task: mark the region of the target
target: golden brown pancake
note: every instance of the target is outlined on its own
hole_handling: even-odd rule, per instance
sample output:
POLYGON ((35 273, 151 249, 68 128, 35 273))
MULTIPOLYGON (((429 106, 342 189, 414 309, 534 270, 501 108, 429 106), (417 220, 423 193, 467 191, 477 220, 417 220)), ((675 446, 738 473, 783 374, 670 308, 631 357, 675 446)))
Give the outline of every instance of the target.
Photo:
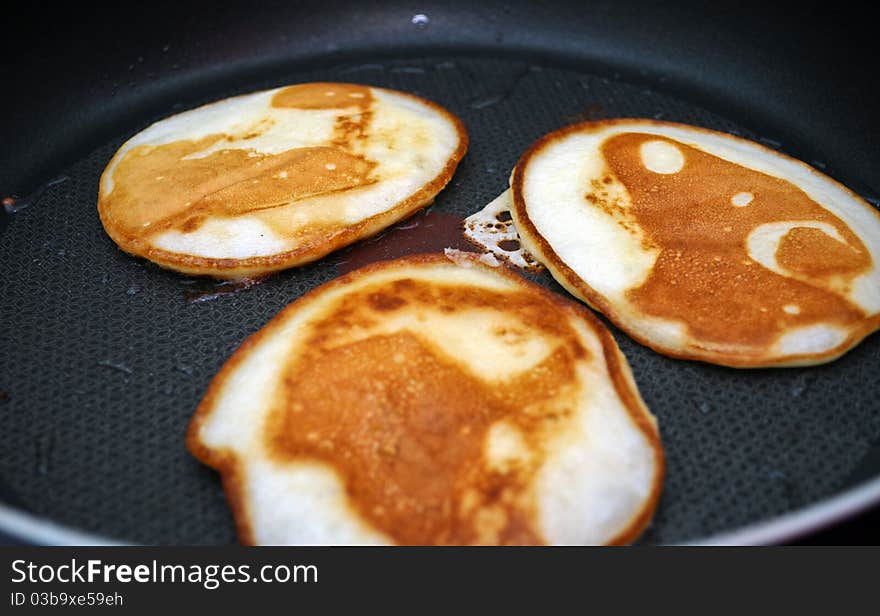
POLYGON ((129 139, 110 161, 101 178, 98 207, 105 230, 123 250, 180 272, 232 279, 256 276, 312 261, 378 231, 429 204, 450 179, 468 144, 462 123, 442 107, 409 94, 375 87, 341 83, 306 83, 229 98, 164 119, 129 139))
POLYGON ((649 521, 657 503, 663 471, 663 456, 655 420, 643 404, 627 363, 607 330, 587 309, 526 281, 503 267, 488 267, 475 255, 454 251, 445 255, 424 255, 373 264, 328 283, 291 304, 240 347, 215 378, 189 426, 187 445, 197 458, 220 471, 243 544, 546 544, 626 543, 636 538, 649 521))
POLYGON ((834 360, 880 326, 880 218, 876 209, 837 182, 805 164, 750 141, 691 126, 647 120, 611 120, 574 125, 544 136, 523 155, 512 176, 513 217, 525 248, 542 261, 565 288, 601 312, 639 341, 667 355, 739 367, 808 365, 834 360))

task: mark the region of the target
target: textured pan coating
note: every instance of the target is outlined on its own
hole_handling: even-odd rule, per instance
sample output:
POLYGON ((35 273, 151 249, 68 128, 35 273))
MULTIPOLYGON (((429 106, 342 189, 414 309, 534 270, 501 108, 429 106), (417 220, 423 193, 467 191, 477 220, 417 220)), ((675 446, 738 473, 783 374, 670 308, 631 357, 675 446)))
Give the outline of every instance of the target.
POLYGON ((105 230, 122 249, 180 272, 226 278, 254 276, 312 261, 336 249, 377 232, 431 202, 450 179, 468 144, 462 122, 441 107, 406 93, 346 83, 305 83, 222 100, 157 122, 126 142, 111 160, 101 178, 98 207, 105 230))
POLYGON ((613 120, 573 125, 545 136, 524 153, 512 176, 514 219, 524 244, 569 291, 603 313, 639 341, 667 355, 739 367, 807 365, 834 360, 880 326, 880 217, 875 209, 852 192, 807 165, 752 142, 721 133, 678 124, 645 120, 613 120))
POLYGON ((457 253, 454 261, 441 255, 422 255, 368 266, 324 285, 289 306, 241 346, 213 381, 190 425, 187 442, 193 455, 220 471, 242 543, 303 543, 462 544, 627 543, 639 535, 656 508, 663 472, 663 456, 655 421, 642 402, 626 362, 607 330, 585 309, 524 280, 502 267, 485 266, 475 257, 457 253))

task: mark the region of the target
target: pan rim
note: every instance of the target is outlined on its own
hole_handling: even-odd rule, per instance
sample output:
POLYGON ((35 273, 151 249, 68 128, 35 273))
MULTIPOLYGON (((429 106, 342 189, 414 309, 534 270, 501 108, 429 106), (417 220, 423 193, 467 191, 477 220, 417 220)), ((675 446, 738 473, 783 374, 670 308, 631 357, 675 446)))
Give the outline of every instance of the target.
POLYGON ((683 543, 684 545, 707 546, 766 545, 783 543, 853 517, 880 502, 880 475, 860 483, 834 495, 780 515, 734 529, 713 534, 706 538, 683 543))
MULTIPOLYGON (((880 475, 853 486, 824 499, 786 513, 733 529, 712 534, 706 537, 673 545, 696 546, 752 546, 780 544, 803 536, 854 516, 880 502, 880 475)), ((114 546, 135 544, 88 531, 82 531, 0 502, 0 530, 12 539, 34 545, 77 546, 114 546)))

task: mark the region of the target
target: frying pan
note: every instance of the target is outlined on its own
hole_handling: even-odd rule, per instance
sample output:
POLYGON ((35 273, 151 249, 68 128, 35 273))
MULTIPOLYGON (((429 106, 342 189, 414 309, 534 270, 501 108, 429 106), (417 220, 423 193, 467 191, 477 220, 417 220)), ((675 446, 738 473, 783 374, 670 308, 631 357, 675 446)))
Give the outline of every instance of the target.
MULTIPOLYGON (((368 3, 324 1, 226 5, 149 2, 109 8, 47 5, 9 20, 3 39, 0 189, 11 212, 0 219, 0 527, 12 541, 47 543, 133 542, 202 544, 234 542, 233 527, 217 475, 191 458, 182 446, 185 426, 212 376, 237 346, 291 300, 334 277, 351 252, 342 251, 306 267, 282 272, 248 289, 220 288, 175 274, 122 254, 103 233, 95 210, 99 174, 123 140, 160 118, 225 96, 299 81, 352 81, 409 91, 440 103, 465 120, 471 149, 431 212, 461 217, 478 209, 506 187, 508 173, 524 149, 539 136, 568 122, 605 117, 656 117, 723 130, 762 142, 821 168, 877 205, 880 164, 876 74, 864 16, 855 4, 835 13, 805 1, 793 12, 747 4, 644 2, 513 3, 444 1, 368 3)), ((668 359, 634 343, 612 327, 649 406, 658 417, 669 463, 662 501, 642 543, 767 543, 788 541, 880 502, 880 405, 877 400, 880 336, 871 337, 838 361, 816 368, 742 371, 668 359)), ((563 293, 545 272, 532 278, 563 293)))

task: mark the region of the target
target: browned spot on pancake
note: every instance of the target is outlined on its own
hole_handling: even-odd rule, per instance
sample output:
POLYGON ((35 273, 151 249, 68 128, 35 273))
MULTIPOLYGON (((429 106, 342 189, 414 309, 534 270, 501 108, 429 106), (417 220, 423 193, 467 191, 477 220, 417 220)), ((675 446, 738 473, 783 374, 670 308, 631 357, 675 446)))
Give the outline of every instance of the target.
POLYGON ((374 182, 370 175, 377 164, 336 147, 297 148, 275 155, 265 155, 242 149, 224 149, 200 158, 185 158, 190 155, 204 150, 223 139, 223 135, 215 135, 196 141, 180 141, 158 146, 139 146, 127 153, 114 170, 114 190, 102 201, 106 216, 128 237, 141 237, 174 227, 186 232, 198 227, 192 222, 195 214, 200 222, 212 216, 233 216, 283 205, 304 198, 364 186, 374 182))
MULTIPOLYGON (((272 127, 275 121, 268 116, 248 127, 239 135, 213 134, 197 140, 182 140, 156 146, 138 146, 129 151, 113 171, 114 188, 110 196, 102 198, 103 214, 128 238, 142 238, 173 227, 187 233, 194 231, 208 218, 232 216, 279 207, 305 198, 362 187, 376 182, 373 173, 378 164, 356 153, 358 143, 367 137, 372 114, 369 110, 373 100, 370 88, 351 84, 316 83, 286 87, 274 95, 271 105, 277 108, 339 109, 333 134, 326 146, 296 148, 274 155, 259 153, 240 142, 232 146, 234 140, 248 140, 259 136, 272 127), (231 145, 199 158, 186 158, 212 147, 222 146, 225 140, 231 145)), ((282 235, 288 226, 275 224, 282 235)), ((264 216, 263 222, 272 225, 274 219, 264 216)))
MULTIPOLYGON (((574 407, 574 353, 587 354, 557 305, 541 297, 525 292, 498 293, 480 289, 452 287, 408 280, 366 289, 346 297, 315 328, 287 369, 277 408, 270 416, 266 434, 272 452, 283 459, 314 459, 332 465, 344 483, 351 506, 374 527, 402 544, 464 544, 485 542, 532 544, 545 542, 535 525, 535 498, 529 489, 532 477, 546 456, 545 446, 551 435, 565 428, 574 407), (383 310, 390 296, 410 306, 421 304, 428 309, 445 304, 464 309, 500 305, 516 314, 526 326, 559 341, 554 351, 532 368, 494 387, 415 332, 401 331, 349 342, 336 338, 338 314, 344 314, 350 328, 371 321, 375 310, 383 310), (488 430, 502 419, 519 431, 529 453, 500 469, 486 460, 485 446, 488 430)), ((492 333, 516 345, 519 326, 510 325, 492 333)))
POLYGON ((417 286, 416 281, 410 278, 401 278, 393 282, 392 286, 395 291, 413 291, 417 286))
POLYGON ((356 107, 364 111, 370 108, 373 99, 370 87, 355 84, 337 83, 323 83, 319 82, 294 85, 283 88, 272 97, 271 106, 279 108, 320 109, 342 109, 352 107, 356 107))
MULTIPOLYGON (((591 188, 583 197, 592 205, 601 209, 616 221, 618 225, 634 235, 638 235, 638 227, 635 223, 629 210, 617 197, 612 197, 608 187, 614 180, 606 174, 601 182, 595 178, 591 180, 591 188)), ((651 248, 650 242, 643 238, 642 246, 647 250, 651 248)))
POLYGON ((337 109, 349 112, 337 117, 332 144, 343 149, 351 149, 356 141, 365 139, 372 117, 371 109, 373 98, 371 89, 366 86, 342 83, 307 83, 287 87, 274 94, 271 105, 276 108, 323 109, 337 109))
POLYGON ((404 298, 394 295, 379 291, 368 296, 369 305, 376 310, 385 311, 393 310, 403 306, 407 303, 404 298))
POLYGON ((180 227, 183 232, 188 233, 192 232, 198 229, 205 220, 204 216, 193 216, 186 219, 180 227))
POLYGON ((273 127, 275 123, 274 119, 270 117, 264 117, 256 122, 239 135, 236 137, 243 140, 249 140, 260 136, 273 127))
POLYGON ((357 141, 366 139, 367 135, 367 129, 372 118, 372 114, 368 112, 363 113, 352 117, 343 117, 338 120, 335 126, 335 135, 332 142, 336 146, 344 148, 350 148, 357 141))
POLYGON ((792 229, 781 239, 776 255, 778 263, 788 270, 815 277, 822 277, 849 273, 855 271, 862 271, 866 264, 870 264, 870 259, 865 252, 851 245, 842 243, 818 229, 800 227, 792 229))
POLYGON ((828 273, 850 280, 871 267, 870 256, 860 240, 842 221, 808 197, 801 189, 789 182, 740 166, 665 137, 633 133, 611 136, 600 148, 610 169, 629 191, 632 203, 625 213, 661 252, 645 284, 626 293, 629 299, 647 314, 685 323, 690 332, 702 340, 721 343, 770 345, 788 328, 824 321, 846 325, 865 317, 858 307, 822 286, 828 273), (752 261, 747 254, 746 237, 758 225, 778 221, 817 221, 831 224, 845 240, 848 248, 813 229, 794 229, 781 243, 778 261, 812 277, 807 283, 780 275, 752 261), (686 162, 678 173, 658 174, 646 169, 641 160, 640 145, 651 140, 663 140, 680 149, 686 162), (731 205, 730 197, 745 190, 755 197, 745 208, 731 205), (792 315, 782 309, 787 305, 798 305, 800 312, 792 315))

